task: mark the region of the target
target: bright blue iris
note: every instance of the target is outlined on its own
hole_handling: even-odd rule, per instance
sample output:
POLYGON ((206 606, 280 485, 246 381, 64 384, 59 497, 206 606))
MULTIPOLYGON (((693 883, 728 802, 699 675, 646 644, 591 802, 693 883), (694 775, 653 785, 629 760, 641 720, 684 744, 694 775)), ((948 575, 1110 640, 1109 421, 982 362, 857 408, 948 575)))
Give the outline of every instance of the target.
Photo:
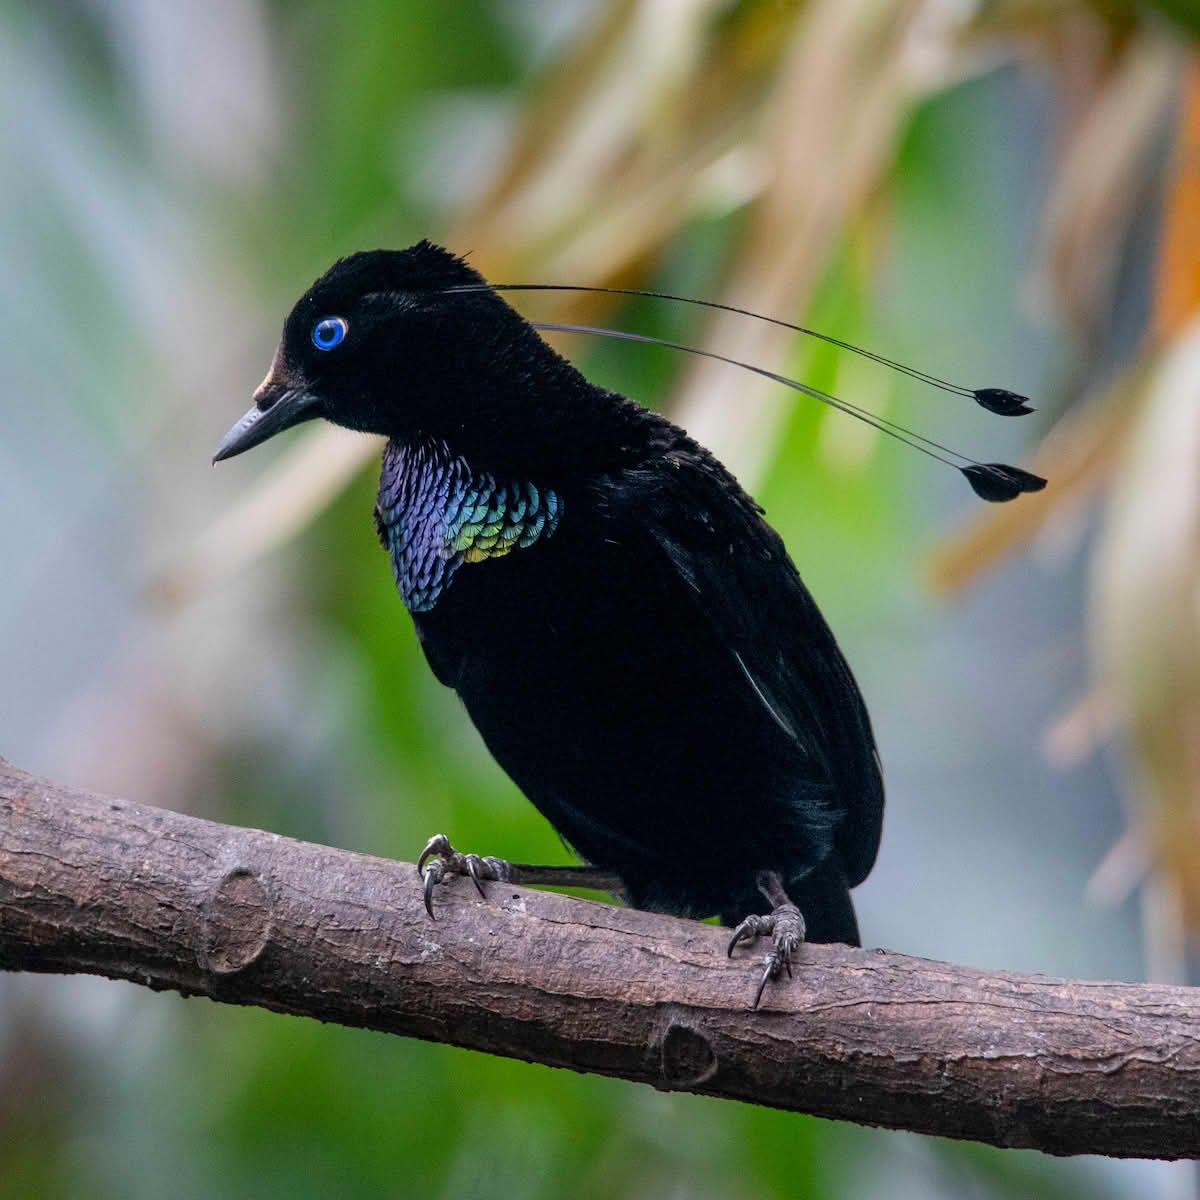
POLYGON ((348 323, 342 317, 325 317, 318 321, 312 329, 311 338, 314 346, 319 350, 326 351, 333 349, 343 341, 348 331, 348 323))

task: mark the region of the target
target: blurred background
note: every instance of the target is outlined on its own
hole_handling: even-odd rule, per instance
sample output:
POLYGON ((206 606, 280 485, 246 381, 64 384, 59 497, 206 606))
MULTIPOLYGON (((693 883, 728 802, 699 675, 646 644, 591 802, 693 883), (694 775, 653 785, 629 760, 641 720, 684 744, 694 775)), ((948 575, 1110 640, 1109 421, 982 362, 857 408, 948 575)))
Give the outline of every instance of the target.
MULTIPOLYGON (((957 475, 856 422, 736 370, 637 345, 556 339, 592 378, 667 411, 717 452, 766 506, 852 661, 875 720, 890 792, 881 857, 856 900, 866 943, 962 963, 1084 977, 1189 979, 1188 930, 1200 923, 1200 488, 1200 78, 1195 1, 778 0, 458 0, 452 4, 12 0, 0 6, 0 515, 0 752, 17 765, 95 790, 376 854, 412 859, 431 832, 520 861, 567 861, 554 833, 493 764, 454 699, 427 671, 371 525, 379 445, 341 430, 307 428, 214 470, 208 459, 264 374, 291 302, 340 254, 432 236, 497 280, 650 287, 730 302, 807 324, 969 386, 1006 386, 1033 396, 1037 415, 1010 422, 828 347, 758 324, 650 301, 514 295, 530 317, 600 323, 704 346, 798 376, 981 459, 1033 466, 1052 485, 1001 510, 982 504, 957 475)), ((1095 1159, 1066 1161, 818 1121, 88 979, 0 977, 0 1195, 18 1197, 402 1196, 657 1197, 1191 1196, 1190 1168, 1095 1159)))

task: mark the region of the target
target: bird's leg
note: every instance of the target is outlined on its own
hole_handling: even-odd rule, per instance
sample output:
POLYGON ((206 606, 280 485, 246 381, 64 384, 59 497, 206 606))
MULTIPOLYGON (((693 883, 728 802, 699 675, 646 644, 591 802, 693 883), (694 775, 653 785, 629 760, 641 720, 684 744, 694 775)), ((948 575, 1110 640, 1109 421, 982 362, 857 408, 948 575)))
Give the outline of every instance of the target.
POLYGON ((736 927, 728 944, 727 953, 731 957, 735 947, 741 940, 752 941, 760 936, 771 935, 773 943, 771 952, 765 957, 763 972, 756 991, 752 1007, 756 1009, 768 981, 776 979, 785 970, 791 978, 791 956, 805 939, 805 922, 800 910, 788 897, 779 874, 774 871, 760 871, 756 879, 756 886, 772 906, 772 911, 767 915, 752 914, 743 919, 736 927))
POLYGON ((432 897, 434 887, 450 875, 465 875, 471 878, 481 896, 485 894, 482 882, 486 880, 525 885, 566 886, 589 888, 611 892, 621 892, 624 883, 615 873, 591 866, 543 866, 515 863, 496 857, 459 853, 444 834, 437 834, 430 838, 417 861, 417 868, 423 879, 425 907, 433 919, 432 897))

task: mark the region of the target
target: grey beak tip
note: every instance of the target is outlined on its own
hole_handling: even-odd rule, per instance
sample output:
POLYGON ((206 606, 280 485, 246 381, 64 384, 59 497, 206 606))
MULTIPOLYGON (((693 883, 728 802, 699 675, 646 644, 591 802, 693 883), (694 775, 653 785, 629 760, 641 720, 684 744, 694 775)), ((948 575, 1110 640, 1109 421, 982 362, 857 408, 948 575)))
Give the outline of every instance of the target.
POLYGON ((218 446, 213 458, 214 463, 233 457, 269 439, 277 433, 318 415, 318 398, 301 387, 294 387, 281 394, 269 408, 263 409, 253 405, 229 431, 218 446))
POLYGON ((237 442, 242 441, 243 423, 239 421, 239 425, 234 427, 222 440, 212 458, 212 464, 214 465, 236 455, 245 446, 239 446, 237 442))

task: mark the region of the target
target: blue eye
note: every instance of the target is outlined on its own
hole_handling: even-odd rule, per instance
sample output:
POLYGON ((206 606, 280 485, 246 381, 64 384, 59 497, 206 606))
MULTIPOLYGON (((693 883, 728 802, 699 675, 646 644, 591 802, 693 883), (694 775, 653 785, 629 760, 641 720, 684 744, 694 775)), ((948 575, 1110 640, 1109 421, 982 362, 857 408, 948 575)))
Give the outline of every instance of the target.
POLYGON ((313 344, 318 350, 327 351, 333 349, 343 341, 348 332, 348 324, 346 320, 340 317, 325 317, 318 321, 312 329, 311 338, 313 344))

